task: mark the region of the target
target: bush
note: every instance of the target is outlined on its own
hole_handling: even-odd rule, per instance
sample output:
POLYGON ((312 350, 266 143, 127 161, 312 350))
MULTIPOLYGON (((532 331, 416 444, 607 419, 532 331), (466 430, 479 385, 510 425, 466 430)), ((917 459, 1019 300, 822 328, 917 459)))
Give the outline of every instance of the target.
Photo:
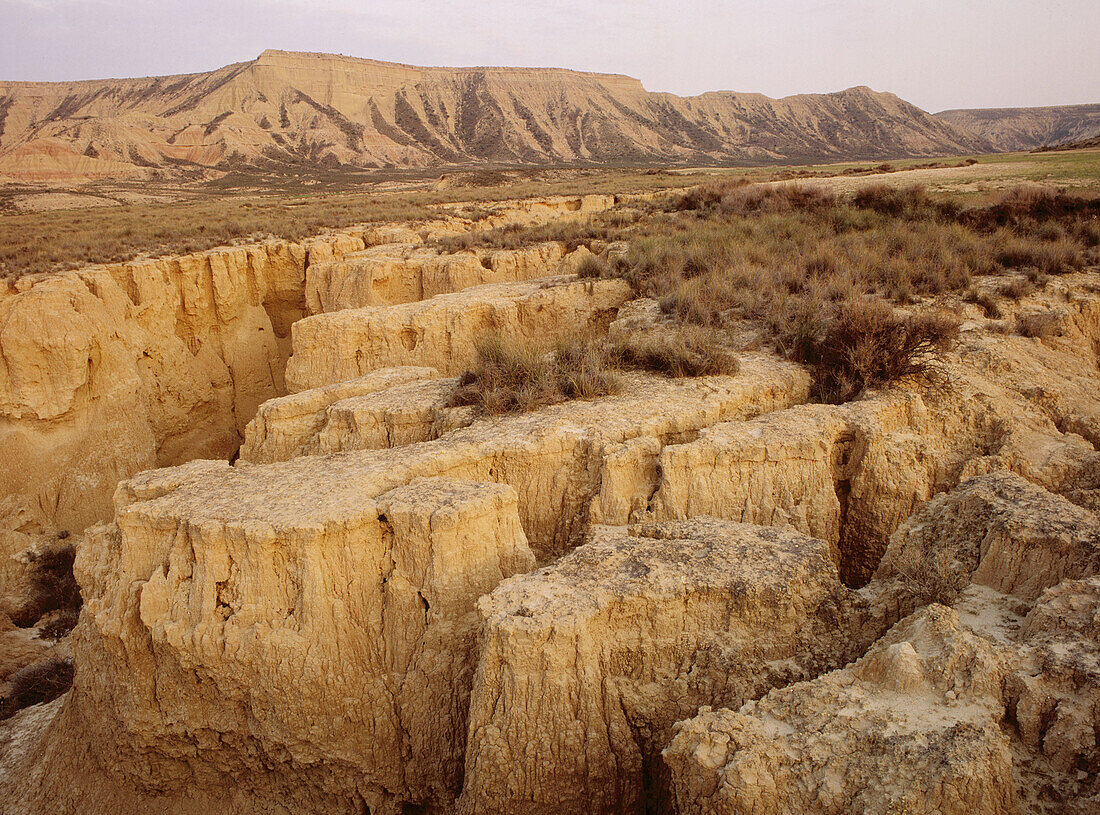
POLYGON ((959 207, 951 201, 938 201, 932 198, 922 186, 916 185, 903 188, 879 183, 866 186, 857 192, 853 198, 853 206, 860 209, 868 209, 883 215, 911 220, 924 220, 951 219, 959 213, 959 207))
POLYGON ((1043 339, 1060 334, 1061 330, 1062 317, 1058 312, 1050 310, 1028 312, 1017 316, 1016 330, 1019 335, 1031 338, 1043 339))
POLYGON ((0 702, 0 719, 7 718, 29 706, 51 701, 64 693, 71 687, 74 672, 72 659, 53 658, 34 663, 18 670, 9 678, 8 691, 0 702))
POLYGON ((594 255, 588 255, 582 259, 577 268, 576 273, 579 278, 600 278, 608 275, 610 268, 606 261, 601 258, 594 255))
POLYGON ((811 367, 814 374, 815 396, 822 401, 836 403, 851 400, 866 388, 879 387, 904 378, 929 378, 936 370, 936 357, 953 346, 958 336, 958 320, 945 314, 900 315, 884 302, 877 300, 842 301, 822 317, 812 303, 802 302, 802 313, 788 323, 788 335, 780 340, 786 345, 788 356, 811 367))
POLYGON ((494 415, 527 411, 576 398, 586 399, 609 395, 617 390, 618 382, 613 373, 605 369, 602 357, 596 349, 578 340, 560 343, 551 353, 503 339, 498 333, 480 336, 476 344, 478 359, 476 366, 462 375, 450 401, 451 406, 473 405, 485 414, 494 415))
POLYGON ((976 289, 972 288, 965 293, 964 299, 966 302, 978 305, 982 310, 985 317, 989 319, 1000 319, 1003 315, 995 296, 987 292, 978 292, 976 289))
POLYGON ((673 377, 687 377, 736 373, 739 367, 737 359, 724 345, 722 331, 700 326, 683 326, 674 332, 655 334, 641 334, 621 339, 608 345, 606 352, 609 362, 616 367, 642 369, 660 373, 673 377))
POLYGON ((73 565, 75 558, 75 546, 71 543, 58 543, 46 546, 39 550, 31 550, 26 553, 29 563, 29 595, 22 609, 13 619, 16 624, 25 627, 32 626, 47 613, 62 610, 79 611, 82 604, 80 589, 73 574, 73 565))

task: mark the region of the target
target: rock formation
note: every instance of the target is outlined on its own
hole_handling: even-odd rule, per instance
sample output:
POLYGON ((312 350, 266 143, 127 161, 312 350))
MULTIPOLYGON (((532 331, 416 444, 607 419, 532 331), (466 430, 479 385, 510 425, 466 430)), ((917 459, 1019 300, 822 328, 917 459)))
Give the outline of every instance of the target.
MULTIPOLYGON (((393 253, 401 248, 379 242, 396 239, 411 241, 470 228, 470 222, 451 216, 403 236, 397 228, 363 227, 298 243, 277 241, 152 260, 141 260, 51 275, 29 276, 0 283, 0 446, 9 456, 0 478, 0 593, 18 570, 9 558, 57 530, 78 532, 92 522, 110 518, 112 494, 118 481, 147 468, 173 465, 196 458, 229 458, 235 454, 261 403, 286 393, 284 370, 291 348, 291 326, 313 312, 308 289, 315 268, 330 268, 369 245, 393 253)), ((493 204, 487 208, 492 224, 535 224, 557 218, 582 218, 615 204, 612 196, 592 195, 493 204)), ((507 279, 553 275, 570 269, 556 244, 530 252, 490 253, 484 273, 507 279)), ((396 289, 424 292, 420 268, 403 266, 389 278, 396 289)), ((424 296, 448 289, 438 280, 424 296)), ((455 288, 470 281, 455 278, 455 288)))
POLYGON ((1100 104, 1021 108, 958 109, 940 112, 935 116, 961 129, 984 139, 1000 151, 1020 151, 1094 139, 1100 135, 1100 104))
POLYGON ((466 813, 642 813, 662 795, 659 753, 675 721, 690 715, 705 701, 736 706, 772 688, 815 673, 838 661, 845 648, 839 611, 845 595, 825 541, 771 529, 711 520, 694 520, 595 532, 593 540, 544 570, 503 582, 478 604, 483 620, 478 670, 471 701, 466 773, 460 810, 466 813))
MULTIPOLYGON (((70 644, 76 672, 71 692, 0 723, 0 799, 12 813, 356 814, 601 813, 1093 813, 1100 801, 1100 374, 1100 295, 1093 272, 1060 276, 1006 308, 1008 320, 1042 309, 1058 330, 1022 337, 961 301, 962 337, 932 380, 905 382, 841 405, 810 404, 809 372, 746 340, 736 374, 677 378, 622 370, 617 393, 496 417, 451 404, 456 383, 486 329, 542 346, 569 335, 614 339, 671 330, 657 302, 638 300, 622 279, 578 280, 562 245, 444 254, 423 239, 472 225, 450 215, 428 224, 365 227, 305 244, 268 244, 21 280, 0 296, 0 437, 19 469, 0 485, 10 552, 71 525, 85 604, 70 644)), ((38 644, 0 613, 0 689, 22 662, 70 648, 38 644)), ((581 198, 497 207, 497 222, 581 216, 610 202, 581 198)))
POLYGON ((286 366, 287 387, 295 392, 360 376, 374 369, 399 366, 430 366, 447 375, 459 375, 477 361, 476 342, 481 335, 495 331, 508 340, 550 347, 563 336, 562 325, 572 325, 571 335, 601 335, 621 305, 631 298, 630 286, 623 280, 578 281, 571 278, 553 278, 539 282, 489 284, 398 306, 379 306, 322 313, 300 321, 293 326, 294 352, 286 366))
POLYGON ((319 168, 454 165, 475 163, 584 164, 607 162, 691 163, 878 158, 987 152, 990 144, 889 94, 858 87, 830 94, 793 96, 782 99, 723 91, 685 98, 646 91, 639 81, 625 76, 539 68, 426 68, 332 55, 266 51, 256 59, 203 73, 164 77, 60 83, 0 82, 0 174, 28 181, 83 177, 141 177, 171 171, 179 162, 214 168, 241 161, 259 168, 311 164, 319 168))

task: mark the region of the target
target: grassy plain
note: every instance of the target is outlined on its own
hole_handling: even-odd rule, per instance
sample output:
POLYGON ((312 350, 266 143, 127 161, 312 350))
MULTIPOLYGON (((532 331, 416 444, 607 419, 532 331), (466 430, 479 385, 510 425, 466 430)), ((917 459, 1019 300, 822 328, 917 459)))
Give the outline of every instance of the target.
POLYGON ((60 270, 88 264, 123 261, 140 256, 188 252, 271 236, 294 239, 359 223, 425 219, 438 215, 441 204, 551 195, 649 193, 694 186, 716 177, 736 176, 765 183, 815 179, 844 193, 880 179, 897 186, 919 182, 936 191, 973 200, 992 197, 999 191, 1024 182, 1100 190, 1100 149, 1074 151, 891 161, 725 169, 484 169, 430 173, 422 171, 264 177, 233 173, 213 182, 186 188, 153 189, 134 184, 112 187, 94 184, 66 189, 35 190, 24 186, 0 186, 0 274, 13 275, 60 270), (125 199, 149 194, 178 200, 27 212, 18 212, 15 202, 60 195, 125 199))

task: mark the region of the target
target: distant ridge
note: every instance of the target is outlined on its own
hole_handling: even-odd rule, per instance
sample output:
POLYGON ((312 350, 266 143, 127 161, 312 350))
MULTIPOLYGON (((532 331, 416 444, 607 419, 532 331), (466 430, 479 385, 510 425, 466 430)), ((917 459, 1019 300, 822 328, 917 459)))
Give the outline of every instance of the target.
POLYGON ((1100 104, 1085 105, 1015 108, 962 109, 944 111, 935 115, 959 128, 967 130, 988 141, 999 151, 1022 151, 1047 146, 1058 146, 1073 142, 1083 142, 1100 136, 1100 104))
POLYGON ((23 179, 118 177, 195 173, 206 168, 260 168, 421 167, 488 164, 569 165, 634 164, 756 164, 797 161, 830 161, 958 154, 992 150, 992 143, 891 95, 860 86, 839 92, 772 99, 759 94, 720 91, 689 97, 647 92, 639 80, 619 74, 587 73, 558 68, 422 67, 335 55, 268 50, 253 60, 202 73, 135 79, 88 80, 68 83, 0 82, 0 176, 23 179))

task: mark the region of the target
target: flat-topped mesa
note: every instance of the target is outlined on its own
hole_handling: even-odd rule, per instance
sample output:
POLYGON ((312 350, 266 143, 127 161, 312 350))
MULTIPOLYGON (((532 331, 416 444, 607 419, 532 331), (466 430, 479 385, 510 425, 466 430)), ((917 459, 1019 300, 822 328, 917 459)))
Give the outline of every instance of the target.
POLYGON ((659 800, 663 773, 659 754, 677 720, 694 714, 701 704, 739 705, 787 682, 816 675, 843 660, 844 636, 839 622, 846 595, 824 541, 781 530, 705 519, 621 528, 599 527, 591 540, 550 567, 505 581, 478 603, 483 620, 478 668, 471 700, 465 777, 459 811, 466 813, 642 813, 659 800))
MULTIPOLYGON (((225 464, 208 463, 140 476, 121 490, 115 524, 97 527, 82 550, 77 567, 86 602, 74 648, 80 669, 69 716, 95 711, 79 723, 80 750, 92 744, 111 782, 141 791, 152 809, 195 784, 249 790, 254 779, 273 771, 317 796, 339 794, 383 811, 399 811, 402 800, 422 804, 452 800, 460 786, 477 622, 474 602, 505 577, 531 569, 534 562, 517 516, 515 491, 503 485, 431 479, 378 494, 357 485, 305 496, 285 496, 294 505, 282 514, 248 521, 250 496, 240 491, 234 505, 199 499, 185 488, 189 479, 234 474, 225 464)), ((256 801, 250 810, 238 798, 235 811, 259 811, 274 802, 256 801)))
POLYGON ((1000 688, 1011 663, 1009 655, 960 626, 956 612, 935 604, 900 623, 859 661, 844 669, 776 691, 737 710, 704 708, 698 716, 682 722, 664 757, 669 767, 676 810, 683 815, 723 812, 751 812, 763 815, 835 815, 904 812, 920 815, 1013 815, 1019 811, 1008 736, 1001 728, 1000 688))
POLYGON ((572 272, 571 264, 566 262, 565 244, 552 242, 516 250, 487 250, 442 254, 438 249, 412 244, 381 245, 346 255, 342 260, 311 265, 306 275, 306 300, 310 313, 315 314, 376 305, 393 305, 418 301, 484 284, 515 282, 572 272))
POLYGON ((485 285, 419 302, 339 311, 310 317, 293 325, 293 353, 287 367, 287 387, 293 392, 358 377, 374 369, 406 365, 435 367, 445 375, 458 375, 477 361, 476 340, 487 332, 498 331, 503 338, 536 346, 551 344, 558 338, 594 336, 604 333, 619 307, 632 297, 629 284, 619 279, 583 281, 565 276, 544 281, 485 285))

